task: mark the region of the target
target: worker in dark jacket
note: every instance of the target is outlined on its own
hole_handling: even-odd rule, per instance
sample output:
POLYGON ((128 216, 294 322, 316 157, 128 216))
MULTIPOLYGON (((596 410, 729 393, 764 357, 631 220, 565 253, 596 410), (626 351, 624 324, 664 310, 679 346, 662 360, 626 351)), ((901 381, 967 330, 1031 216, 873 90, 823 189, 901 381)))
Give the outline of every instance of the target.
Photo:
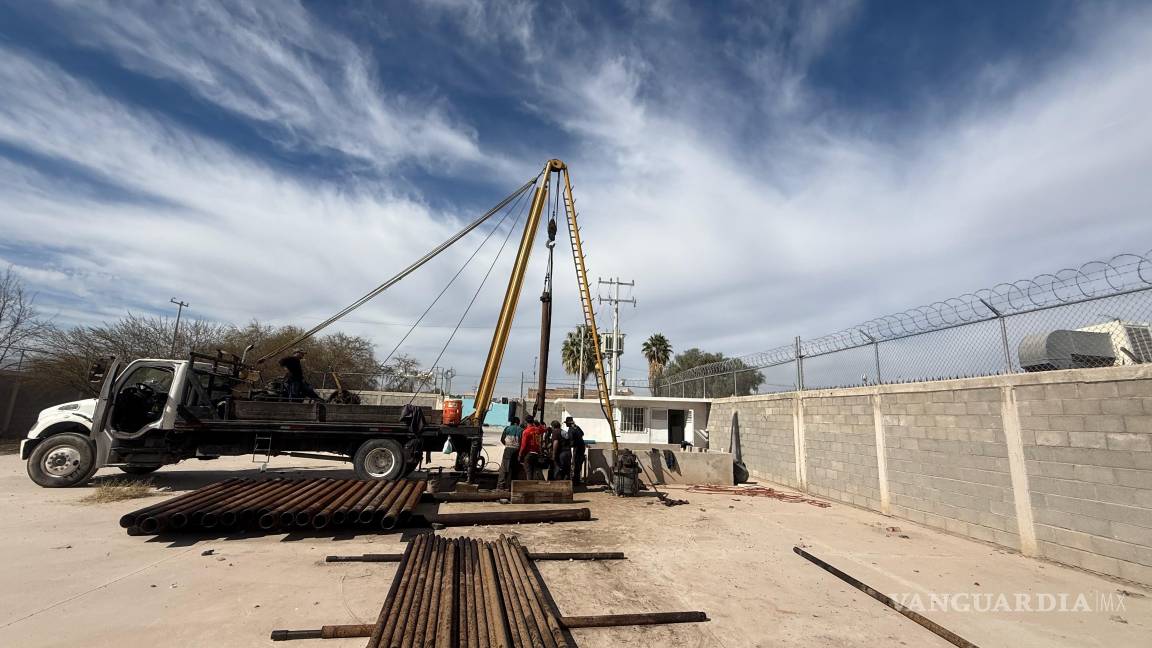
POLYGON ((303 360, 305 353, 303 349, 295 349, 292 355, 279 359, 279 365, 285 369, 285 382, 287 390, 287 399, 292 400, 301 400, 306 397, 318 401, 322 399, 304 379, 303 360))
POLYGON ((561 422, 554 419, 551 423, 552 453, 553 459, 553 470, 549 477, 550 480, 562 480, 571 478, 572 456, 572 447, 566 431, 561 429, 561 422))
POLYGON ((565 431, 571 451, 571 478, 574 488, 580 486, 586 457, 586 444, 584 440, 584 432, 574 421, 573 417, 569 416, 565 418, 565 424, 567 427, 565 431))

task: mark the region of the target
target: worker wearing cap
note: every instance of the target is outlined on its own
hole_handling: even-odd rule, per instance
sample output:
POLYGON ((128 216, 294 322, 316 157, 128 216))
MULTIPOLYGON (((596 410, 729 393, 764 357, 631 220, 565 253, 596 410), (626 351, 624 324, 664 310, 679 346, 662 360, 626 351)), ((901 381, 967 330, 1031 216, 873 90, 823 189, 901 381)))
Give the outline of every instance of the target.
POLYGON ((292 355, 280 359, 278 364, 286 370, 285 381, 287 392, 288 400, 301 400, 306 397, 318 401, 322 399, 304 379, 303 359, 306 354, 304 350, 298 348, 293 351, 292 355))
POLYGON ((574 421, 573 417, 567 416, 564 422, 566 426, 565 434, 571 453, 571 479, 574 487, 580 486, 584 466, 586 457, 586 445, 584 439, 584 432, 574 421))

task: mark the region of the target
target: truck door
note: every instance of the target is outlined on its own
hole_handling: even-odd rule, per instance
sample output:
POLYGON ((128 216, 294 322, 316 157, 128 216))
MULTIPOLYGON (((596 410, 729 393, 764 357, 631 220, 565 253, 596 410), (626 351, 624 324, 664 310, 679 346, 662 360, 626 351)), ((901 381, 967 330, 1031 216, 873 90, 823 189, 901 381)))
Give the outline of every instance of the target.
POLYGON ((105 371, 105 376, 99 394, 92 421, 92 436, 97 446, 96 459, 96 468, 102 467, 107 464, 112 439, 107 424, 109 414, 111 410, 113 387, 117 381, 119 370, 122 364, 119 360, 113 359, 105 371))
POLYGON ((152 429, 163 427, 163 423, 174 416, 174 385, 180 384, 176 380, 178 366, 183 362, 142 360, 134 362, 126 368, 116 380, 112 391, 108 417, 105 427, 115 439, 128 439, 140 437, 152 429), (164 416, 171 411, 173 416, 164 416))

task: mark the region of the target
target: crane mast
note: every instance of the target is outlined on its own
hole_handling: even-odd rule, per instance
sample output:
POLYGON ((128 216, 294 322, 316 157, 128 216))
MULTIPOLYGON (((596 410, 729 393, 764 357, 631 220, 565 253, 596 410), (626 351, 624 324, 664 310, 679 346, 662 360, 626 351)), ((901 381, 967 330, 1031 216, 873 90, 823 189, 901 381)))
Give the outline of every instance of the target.
POLYGON ((614 454, 618 451, 617 438, 609 387, 606 378, 588 277, 569 172, 565 163, 553 158, 545 165, 542 182, 537 188, 531 204, 490 347, 475 398, 476 410, 471 416, 474 424, 481 425, 489 408, 495 389, 497 379, 507 345, 516 308, 518 303, 534 241, 547 202, 553 173, 557 175, 557 191, 562 191, 565 213, 568 225, 583 316, 592 339, 592 350, 600 405, 609 426, 614 454))

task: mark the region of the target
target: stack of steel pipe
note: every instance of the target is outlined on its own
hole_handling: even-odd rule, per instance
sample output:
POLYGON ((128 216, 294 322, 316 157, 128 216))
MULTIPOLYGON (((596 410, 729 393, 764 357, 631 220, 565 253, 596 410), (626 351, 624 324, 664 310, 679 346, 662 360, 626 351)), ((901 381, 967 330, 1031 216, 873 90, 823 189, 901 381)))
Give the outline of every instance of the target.
POLYGON ((374 526, 385 529, 392 529, 407 522, 425 490, 426 482, 415 480, 386 481, 318 478, 300 479, 229 479, 127 514, 120 519, 120 525, 133 534, 151 535, 174 531, 225 531, 241 529, 258 529, 267 531, 334 527, 349 528, 374 526))
POLYGON ((465 538, 446 539, 426 534, 418 537, 407 547, 367 644, 367 648, 413 648, 418 646, 485 648, 491 647, 510 648, 528 647, 565 648, 571 646, 544 586, 531 564, 529 554, 517 541, 503 536, 494 543, 465 538))

